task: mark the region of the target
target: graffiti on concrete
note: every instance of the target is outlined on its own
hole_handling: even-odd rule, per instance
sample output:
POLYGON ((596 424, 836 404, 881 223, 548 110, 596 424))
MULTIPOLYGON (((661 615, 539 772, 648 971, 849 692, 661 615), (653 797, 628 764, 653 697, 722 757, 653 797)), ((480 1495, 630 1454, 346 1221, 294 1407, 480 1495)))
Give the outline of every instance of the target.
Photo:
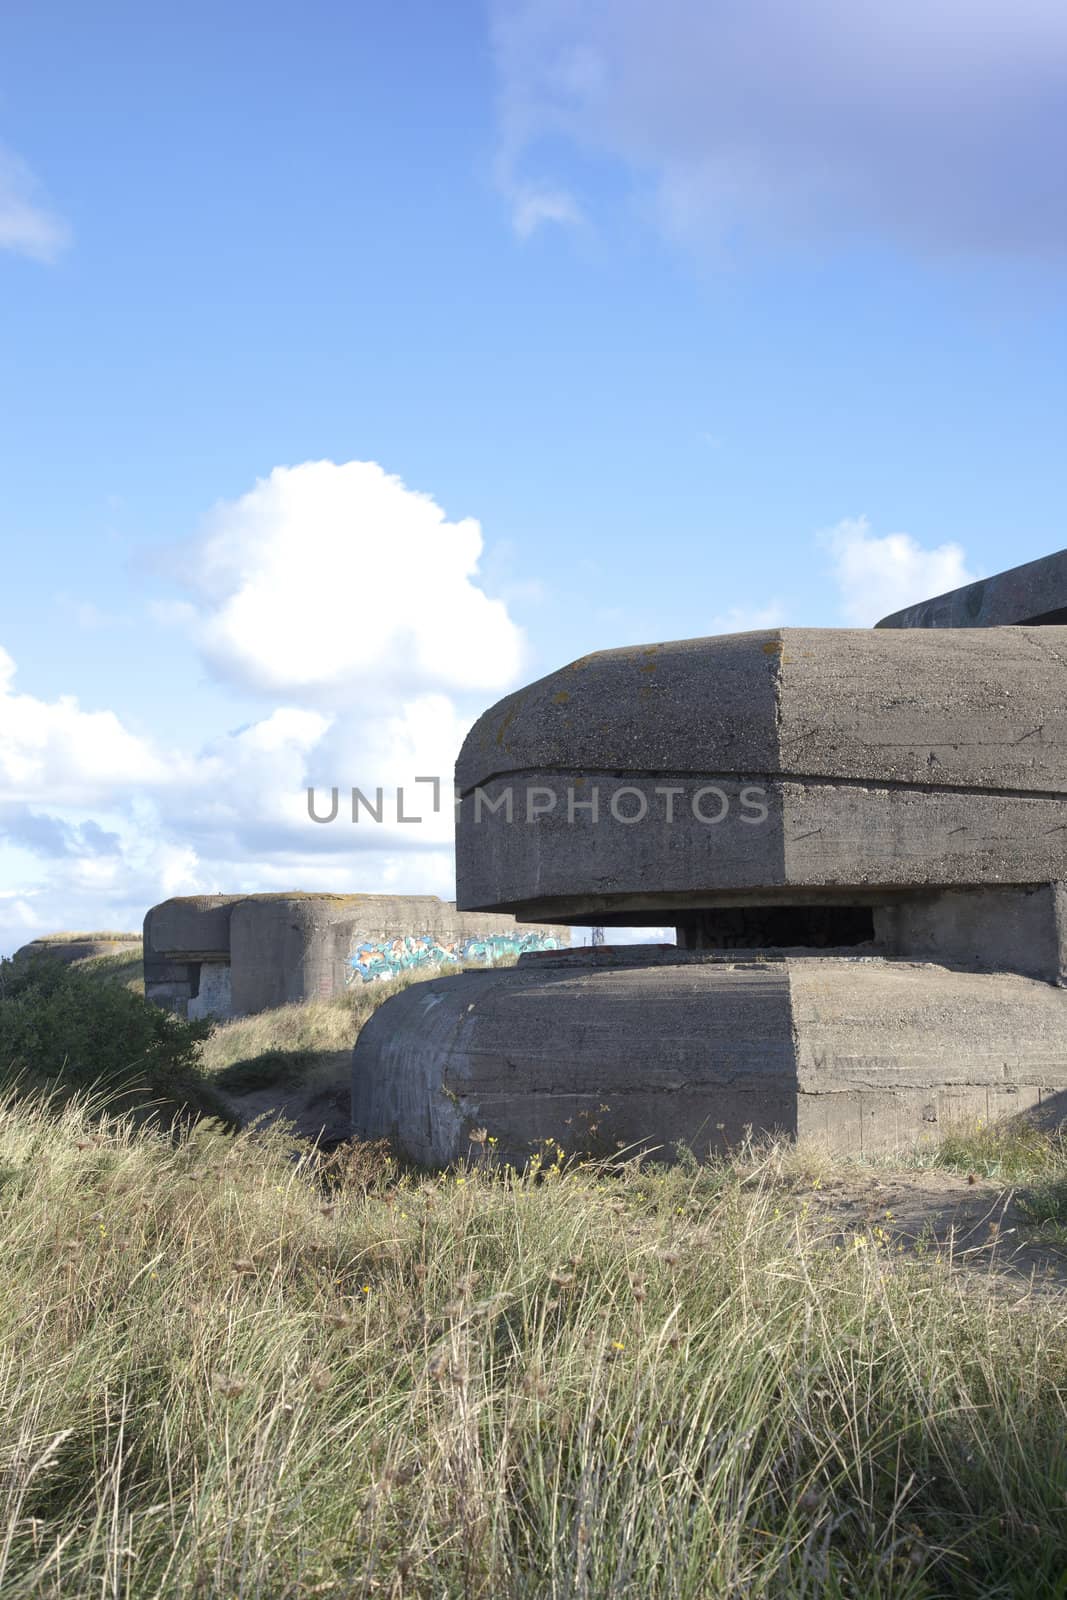
POLYGON ((432 934, 403 936, 377 941, 366 939, 357 934, 349 959, 348 983, 369 982, 386 979, 423 967, 429 968, 453 964, 488 966, 530 951, 555 950, 560 942, 552 936, 532 931, 516 932, 476 935, 441 943, 432 934))

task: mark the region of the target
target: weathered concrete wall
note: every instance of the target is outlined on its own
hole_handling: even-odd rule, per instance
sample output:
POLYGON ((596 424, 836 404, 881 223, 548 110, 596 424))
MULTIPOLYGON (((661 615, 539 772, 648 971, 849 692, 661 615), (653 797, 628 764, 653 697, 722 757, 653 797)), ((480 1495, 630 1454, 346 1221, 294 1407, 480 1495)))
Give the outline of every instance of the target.
POLYGON ((1016 567, 893 613, 876 624, 878 628, 972 628, 1011 625, 1061 625, 1067 622, 1067 554, 1065 550, 1016 567))
POLYGON ((919 893, 874 907, 875 949, 882 954, 936 961, 948 966, 985 971, 1015 972, 1061 986, 1067 984, 1067 889, 1061 882, 1024 888, 984 888, 919 893))
POLYGON ((462 907, 509 909, 526 918, 584 921, 663 905, 663 895, 695 908, 728 890, 736 904, 765 889, 885 889, 1058 881, 1067 877, 1067 830, 1062 825, 1067 789, 1067 628, 1021 628, 948 632, 784 629, 592 655, 505 699, 478 720, 458 761, 457 888, 462 907))
POLYGON ((444 914, 436 920, 436 925, 397 935, 356 929, 349 959, 349 982, 372 982, 421 969, 454 964, 490 966, 521 954, 567 946, 570 942, 570 927, 519 923, 508 914, 458 912, 453 903, 443 903, 444 914))
POLYGON ((583 658, 504 699, 476 722, 458 759, 457 903, 474 912, 509 910, 526 919, 644 925, 674 921, 683 949, 523 957, 515 971, 422 984, 385 1004, 363 1029, 353 1057, 353 1118, 358 1135, 392 1137, 410 1158, 436 1166, 466 1156, 471 1127, 487 1126, 504 1158, 523 1161, 540 1138, 575 1147, 687 1143, 700 1154, 754 1130, 816 1135, 836 1149, 871 1151, 909 1142, 951 1120, 1067 1102, 1067 553, 888 619, 880 631, 785 629, 611 651, 583 658))
POLYGON ((790 995, 796 1046, 798 1136, 814 1138, 835 1150, 865 1154, 906 1145, 924 1136, 934 1139, 952 1122, 990 1121, 1062 1100, 1067 1086, 1067 991, 1019 975, 964 972, 906 962, 872 961, 857 970, 840 960, 789 960, 790 995))
POLYGON ((17 962, 43 955, 67 964, 88 958, 137 951, 141 946, 141 936, 136 933, 93 933, 62 932, 39 937, 16 951, 13 958, 17 962))
POLYGON ((186 1013, 187 1019, 210 1018, 222 1019, 233 1015, 231 983, 231 969, 228 961, 205 961, 199 965, 199 976, 195 994, 187 999, 186 1013))
POLYGON ((228 963, 230 918, 233 906, 242 897, 218 895, 175 897, 150 908, 145 917, 143 931, 145 995, 147 999, 183 1017, 228 1014, 223 1012, 207 1012, 199 1002, 201 974, 204 964, 228 963))
MULTIPOLYGON (((480 958, 470 945, 473 934, 480 940, 525 938, 543 946, 550 938, 561 944, 570 937, 565 928, 521 930, 511 917, 482 914, 468 918, 434 896, 311 896, 250 896, 234 908, 231 930, 234 1014, 241 1015, 312 997, 330 997, 351 984, 385 977, 417 967, 480 958)), ((487 946, 482 959, 492 959, 487 946)))
POLYGON ((522 1163, 546 1137, 571 1150, 657 1147, 668 1158, 679 1140, 701 1155, 757 1132, 816 1135, 834 1149, 872 1152, 936 1134, 946 1120, 1020 1110, 1067 1091, 1067 992, 1025 977, 957 972, 937 965, 829 955, 749 959, 660 948, 605 949, 523 957, 513 971, 464 974, 413 986, 382 1005, 361 1031, 353 1056, 353 1130, 360 1137, 389 1137, 410 1160, 443 1166, 470 1154, 469 1132, 486 1127, 501 1158, 522 1163))
POLYGON ((293 894, 180 898, 152 908, 145 920, 146 996, 186 1016, 242 1016, 281 1005, 341 994, 347 986, 419 967, 462 961, 493 961, 512 948, 544 947, 569 942, 568 928, 520 927, 511 916, 480 913, 471 917, 433 896, 293 894))
POLYGON ((231 978, 234 1015, 244 1015, 312 998, 328 998, 345 987, 344 964, 351 910, 348 896, 312 897, 259 896, 246 898, 234 909, 231 927, 231 978))

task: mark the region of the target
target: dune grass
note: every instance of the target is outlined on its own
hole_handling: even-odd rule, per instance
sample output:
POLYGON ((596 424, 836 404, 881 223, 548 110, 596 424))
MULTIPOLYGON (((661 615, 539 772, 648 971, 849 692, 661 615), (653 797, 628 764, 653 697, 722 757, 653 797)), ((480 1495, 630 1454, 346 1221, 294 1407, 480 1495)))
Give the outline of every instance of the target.
POLYGON ((425 971, 384 981, 354 986, 335 998, 296 1003, 216 1024, 201 1048, 202 1069, 224 1089, 235 1093, 276 1086, 298 1086, 327 1056, 351 1052, 360 1027, 380 1004, 410 983, 426 979, 425 971))
MULTIPOLYGON (((329 1055, 351 1051, 361 1026, 383 1002, 412 983, 448 977, 465 969, 458 966, 431 970, 424 967, 386 980, 354 985, 333 998, 296 1003, 216 1024, 203 1046, 201 1058, 204 1071, 213 1076, 221 1088, 235 1092, 278 1086, 296 1086, 329 1055)), ((514 957, 503 960, 496 965, 514 965, 514 957)))
MULTIPOLYGON (((703 1600, 707 1597, 1067 1597, 1067 1327, 1060 1294, 952 1271, 940 1257, 902 1252, 881 1224, 847 1237, 804 1196, 858 1165, 794 1145, 749 1149, 709 1166, 579 1165, 547 1147, 522 1174, 494 1170, 491 1129, 462 1169, 431 1177, 402 1170, 381 1146, 345 1145, 327 1156, 282 1127, 231 1133, 212 1120, 147 1123, 84 1090, 56 1095, 21 1083, 0 1094, 0 1499, 0 1596, 287 1600, 311 1595, 441 1600, 703 1600)), ((199 1031, 196 1073, 205 1085, 277 1082, 350 1047, 359 1025, 405 979, 199 1031)), ((961 1130, 912 1161, 1025 1185, 1036 1226, 1053 1231, 1067 1221, 1067 1154, 1060 1136, 1023 1126, 961 1130)), ((98 958, 55 984, 138 1036, 119 956, 98 958)))
POLYGON ((80 942, 98 941, 125 942, 140 941, 142 935, 138 932, 125 932, 112 930, 96 931, 82 931, 62 931, 36 936, 32 942, 35 946, 62 945, 80 942))
POLYGON ((201 1597, 393 1596, 685 1600, 714 1596, 1049 1596, 1067 1592, 1067 1336, 1054 1298, 1007 1304, 1002 1293, 895 1252, 874 1235, 838 1249, 792 1199, 773 1160, 663 1169, 570 1167, 546 1153, 523 1176, 492 1172, 490 1144, 473 1145, 470 1168, 431 1178, 402 1175, 380 1149, 356 1145, 325 1160, 279 1131, 228 1136, 208 1122, 171 1138, 73 1102, 62 1106, 0 1103, 0 1183, 5 1269, 0 1295, 0 1486, 4 1499, 0 1591, 4 1596, 201 1597))
POLYGON ((980 1121, 949 1128, 939 1142, 916 1152, 915 1165, 946 1168, 1005 1183, 1067 1175, 1067 1138, 1059 1128, 1048 1128, 1024 1115, 1000 1122, 980 1121))
POLYGON ((84 958, 72 964, 78 969, 105 982, 118 982, 137 994, 144 996, 144 982, 143 959, 140 949, 105 955, 84 958))

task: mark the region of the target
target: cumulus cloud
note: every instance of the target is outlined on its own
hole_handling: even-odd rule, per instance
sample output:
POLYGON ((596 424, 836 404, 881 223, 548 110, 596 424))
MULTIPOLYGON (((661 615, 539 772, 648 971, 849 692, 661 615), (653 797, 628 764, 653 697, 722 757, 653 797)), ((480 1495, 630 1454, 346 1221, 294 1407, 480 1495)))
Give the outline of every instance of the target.
POLYGON ((166 781, 171 773, 166 759, 150 745, 127 729, 113 711, 84 711, 74 696, 63 696, 51 703, 14 691, 15 663, 7 651, 0 647, 0 797, 10 802, 84 803, 127 785, 153 785, 166 781))
POLYGON ((501 691, 519 672, 523 639, 502 601, 489 597, 476 581, 483 540, 480 525, 472 517, 452 522, 430 496, 413 491, 374 462, 319 462, 277 468, 240 499, 216 506, 203 535, 186 553, 196 612, 196 637, 215 673, 246 688, 305 701, 364 702, 382 693, 394 698, 428 690, 501 691))
POLYGON ((488 701, 516 681, 523 640, 503 603, 479 586, 482 531, 472 518, 452 523, 430 497, 414 493, 373 463, 319 463, 276 470, 240 499, 217 506, 200 536, 181 548, 172 570, 184 574, 191 599, 157 605, 154 615, 189 634, 220 678, 267 699, 264 714, 193 751, 169 750, 136 735, 114 711, 83 708, 73 696, 47 701, 15 690, 15 662, 0 648, 0 879, 12 891, 0 905, 0 951, 19 934, 81 924, 138 926, 147 906, 173 893, 307 889, 454 894, 452 772, 463 734, 488 701), (317 824, 308 814, 308 787, 315 790, 317 815, 329 814, 333 789, 338 791, 337 821, 317 824), (381 816, 377 822, 364 807, 352 821, 351 789, 360 789, 381 816))
MULTIPOLYGON (((284 707, 199 749, 159 758, 146 781, 122 782, 84 784, 76 742, 53 747, 48 790, 31 805, 15 801, 0 762, 0 877, 8 891, 0 900, 0 954, 36 933, 74 927, 138 927, 148 906, 171 894, 306 889, 453 894, 451 770, 461 728, 453 706, 426 697, 381 720, 284 707), (308 816, 307 785, 319 781, 320 810, 327 809, 331 784, 340 789, 337 821, 325 827, 308 816), (353 825, 349 792, 356 784, 373 800, 382 786, 382 823, 365 814, 353 825), (436 759, 443 779, 438 812, 432 811, 432 786, 414 784, 415 775, 436 775, 436 759), (425 817, 415 826, 397 821, 397 787, 405 789, 403 813, 425 817)), ((32 701, 46 729, 57 702, 32 701)))
POLYGON ((952 541, 927 550, 908 533, 893 533, 880 537, 873 534, 865 517, 844 520, 818 537, 831 558, 833 576, 838 587, 843 620, 850 625, 866 627, 896 610, 972 582, 976 575, 967 569, 964 548, 952 541))
POLYGON ((25 806, 0 802, 0 836, 23 849, 49 859, 107 855, 120 844, 118 834, 107 831, 92 819, 79 823, 71 823, 60 817, 25 806))
POLYGON ((526 165, 561 159, 560 151, 618 157, 655 190, 661 221, 673 231, 725 237, 740 229, 818 237, 869 227, 934 248, 1061 255, 1067 245, 1067 167, 1059 155, 1067 106, 1067 8, 1055 0, 900 0, 893 6, 857 6, 853 0, 747 0, 659 0, 494 0, 492 34, 498 81, 501 148, 517 184, 526 165))
POLYGON ((47 264, 55 261, 69 243, 70 231, 66 223, 50 209, 41 198, 40 185, 30 169, 18 156, 0 146, 0 248, 47 264))

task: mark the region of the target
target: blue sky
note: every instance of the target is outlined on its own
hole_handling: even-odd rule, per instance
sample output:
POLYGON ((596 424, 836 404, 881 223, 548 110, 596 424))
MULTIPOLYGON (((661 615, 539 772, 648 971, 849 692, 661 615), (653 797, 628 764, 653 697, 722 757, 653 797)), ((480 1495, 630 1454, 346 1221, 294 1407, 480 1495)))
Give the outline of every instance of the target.
POLYGON ((356 839, 300 817, 305 782, 387 785, 449 763, 464 726, 507 689, 591 649, 770 624, 864 625, 897 605, 1064 545, 1067 14, 1056 0, 903 0, 883 18, 836 0, 595 0, 363 4, 13 4, 0 22, 0 952, 54 927, 133 925, 163 893, 280 887, 452 889, 447 826, 356 839))

